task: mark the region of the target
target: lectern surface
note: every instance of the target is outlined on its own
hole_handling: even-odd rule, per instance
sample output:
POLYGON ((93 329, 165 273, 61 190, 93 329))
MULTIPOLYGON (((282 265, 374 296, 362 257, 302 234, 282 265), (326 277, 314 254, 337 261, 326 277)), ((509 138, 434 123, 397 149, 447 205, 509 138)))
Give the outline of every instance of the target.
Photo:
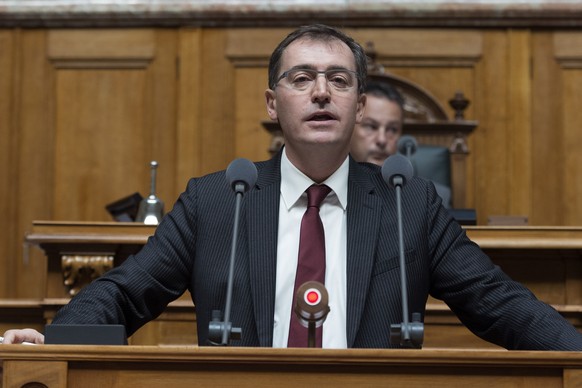
POLYGON ((38 382, 51 387, 161 387, 295 387, 306 386, 329 387, 472 387, 580 387, 582 383, 582 352, 520 352, 489 350, 355 350, 297 349, 172 347, 126 346, 58 346, 54 345, 36 346, 5 345, 0 347, 0 356, 3 366, 3 387, 13 387, 38 382))

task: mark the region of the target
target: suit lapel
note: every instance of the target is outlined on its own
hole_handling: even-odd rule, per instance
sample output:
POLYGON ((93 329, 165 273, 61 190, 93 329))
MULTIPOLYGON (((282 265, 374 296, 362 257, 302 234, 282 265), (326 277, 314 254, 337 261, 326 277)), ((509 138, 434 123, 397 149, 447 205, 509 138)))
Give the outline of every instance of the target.
POLYGON ((273 323, 275 299, 277 248, 277 241, 280 195, 280 153, 279 156, 258 165, 259 169, 259 175, 255 190, 250 191, 247 196, 248 205, 247 218, 251 291, 260 347, 272 347, 273 335, 273 323))
POLYGON ((378 238, 382 203, 379 196, 374 194, 374 186, 369 177, 356 162, 350 159, 350 168, 348 184, 347 233, 347 346, 352 347, 359 327, 368 292, 378 238))

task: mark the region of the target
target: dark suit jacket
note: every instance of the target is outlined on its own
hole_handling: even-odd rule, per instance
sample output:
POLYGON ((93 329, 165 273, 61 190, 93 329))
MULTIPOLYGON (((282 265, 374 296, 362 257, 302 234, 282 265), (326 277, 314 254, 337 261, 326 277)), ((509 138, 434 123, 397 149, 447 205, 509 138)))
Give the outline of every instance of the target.
MULTIPOLYGON (((199 343, 206 344, 211 310, 224 310, 235 203, 235 198, 222 171, 199 178, 191 179, 185 191, 157 228, 156 232, 140 252, 87 287, 56 315, 54 323, 124 323, 129 336, 141 326, 161 313, 169 302, 177 298, 188 289, 196 306, 199 343)), ((424 313, 428 295, 444 300, 468 328, 484 339, 511 349, 547 349, 582 350, 582 336, 552 308, 536 299, 526 288, 511 280, 470 240, 442 206, 433 185, 419 178, 413 178, 403 189, 404 242, 409 286, 410 312, 424 313)), ((379 167, 350 160, 347 217, 347 347, 389 348, 389 324, 402 322, 395 191, 382 180, 379 167)), ((242 340, 232 342, 233 346, 272 346, 279 203, 280 199, 280 154, 269 161, 257 163, 258 179, 255 188, 246 194, 242 202, 235 270, 231 319, 233 326, 242 328, 242 340)))

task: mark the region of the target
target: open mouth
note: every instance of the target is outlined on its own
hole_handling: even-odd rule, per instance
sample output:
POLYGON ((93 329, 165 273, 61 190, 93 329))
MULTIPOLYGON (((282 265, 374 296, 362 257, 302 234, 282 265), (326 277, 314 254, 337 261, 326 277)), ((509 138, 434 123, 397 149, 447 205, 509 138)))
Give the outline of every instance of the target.
POLYGON ((308 121, 324 121, 335 120, 335 119, 331 114, 325 113, 321 113, 319 114, 315 114, 310 117, 308 121))

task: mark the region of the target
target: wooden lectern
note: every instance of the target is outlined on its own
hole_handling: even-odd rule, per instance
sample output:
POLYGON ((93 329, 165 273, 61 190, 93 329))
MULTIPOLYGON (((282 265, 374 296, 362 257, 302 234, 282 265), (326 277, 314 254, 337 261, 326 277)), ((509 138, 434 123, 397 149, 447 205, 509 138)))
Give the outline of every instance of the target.
POLYGON ((123 387, 157 388, 162 387, 279 387, 390 387, 473 387, 512 387, 582 387, 582 352, 515 352, 492 350, 353 350, 301 349, 164 347, 122 346, 60 346, 50 345, 38 346, 6 345, 0 347, 4 388, 27 387, 49 387, 53 388, 80 387, 84 388, 123 387))

